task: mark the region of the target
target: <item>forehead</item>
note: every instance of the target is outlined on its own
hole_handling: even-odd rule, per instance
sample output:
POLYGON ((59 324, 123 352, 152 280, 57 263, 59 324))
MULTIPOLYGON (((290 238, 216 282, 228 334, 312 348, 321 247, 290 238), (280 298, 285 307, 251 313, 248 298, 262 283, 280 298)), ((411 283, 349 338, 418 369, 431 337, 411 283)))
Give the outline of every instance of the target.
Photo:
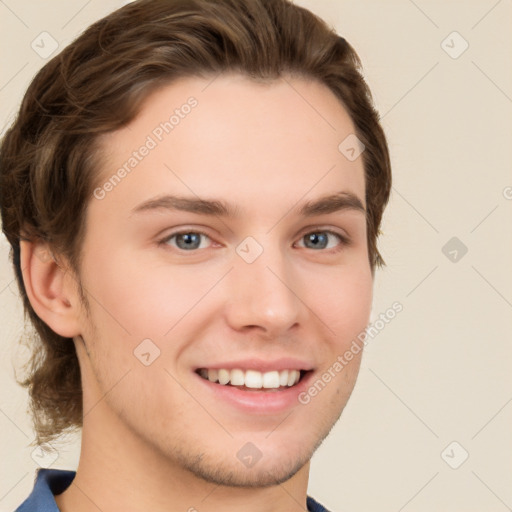
POLYGON ((349 161, 339 149, 340 144, 355 132, 352 120, 339 99, 324 85, 316 81, 289 77, 263 83, 235 74, 207 78, 185 78, 162 87, 148 96, 136 118, 124 128, 103 136, 101 143, 103 161, 98 182, 100 187, 118 174, 122 175, 108 191, 109 200, 133 206, 144 195, 168 192, 177 192, 204 197, 231 196, 231 202, 253 201, 256 194, 268 201, 299 198, 306 195, 313 196, 345 190, 358 194, 364 205, 364 171, 362 157, 349 161))

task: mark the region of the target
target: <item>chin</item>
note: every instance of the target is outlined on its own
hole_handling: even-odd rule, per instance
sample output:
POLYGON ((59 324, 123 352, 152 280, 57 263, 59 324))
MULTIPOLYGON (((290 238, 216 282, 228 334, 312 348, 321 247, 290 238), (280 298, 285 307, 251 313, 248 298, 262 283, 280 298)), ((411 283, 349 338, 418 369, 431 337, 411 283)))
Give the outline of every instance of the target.
POLYGON ((307 464, 311 458, 309 454, 298 459, 295 457, 291 460, 281 460, 274 457, 270 460, 264 461, 262 457, 253 467, 245 467, 237 458, 233 461, 224 460, 220 463, 216 462, 209 457, 203 457, 193 465, 181 460, 181 464, 196 477, 213 484, 227 487, 250 488, 264 488, 279 485, 289 480, 307 464))
POLYGON ((324 423, 322 432, 310 432, 308 436, 295 439, 291 442, 291 436, 279 436, 277 432, 253 443, 247 443, 247 439, 226 444, 222 452, 216 452, 203 445, 201 453, 187 453, 181 448, 178 452, 174 451, 174 456, 180 466, 202 480, 221 486, 247 488, 261 488, 279 485, 289 480, 305 466, 331 430, 335 422, 324 423), (244 464, 243 459, 245 454, 253 455, 258 459, 253 463, 244 464), (243 451, 245 445, 251 445, 243 451))

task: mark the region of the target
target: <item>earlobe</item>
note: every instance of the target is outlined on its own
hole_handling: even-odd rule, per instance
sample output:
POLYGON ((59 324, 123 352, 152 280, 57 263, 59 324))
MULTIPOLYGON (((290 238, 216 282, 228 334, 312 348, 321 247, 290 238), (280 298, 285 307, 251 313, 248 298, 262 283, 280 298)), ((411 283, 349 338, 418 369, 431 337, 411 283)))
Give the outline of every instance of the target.
POLYGON ((20 262, 26 293, 35 312, 51 329, 61 336, 71 338, 80 334, 79 319, 80 302, 77 295, 75 283, 70 270, 65 268, 57 262, 47 245, 43 242, 22 241, 20 243, 20 262))

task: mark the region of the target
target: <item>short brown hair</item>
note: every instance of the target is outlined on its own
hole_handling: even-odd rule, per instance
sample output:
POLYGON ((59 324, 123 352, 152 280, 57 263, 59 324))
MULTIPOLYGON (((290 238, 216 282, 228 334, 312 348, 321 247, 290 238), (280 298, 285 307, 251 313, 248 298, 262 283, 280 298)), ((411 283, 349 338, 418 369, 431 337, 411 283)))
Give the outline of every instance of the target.
POLYGON ((391 190, 391 168, 387 144, 369 89, 362 76, 360 59, 348 42, 314 14, 286 0, 140 0, 127 5, 95 23, 39 71, 26 92, 17 118, 4 137, 0 147, 0 201, 3 230, 12 247, 11 255, 25 310, 37 332, 28 376, 20 383, 29 388, 32 412, 38 443, 47 442, 68 428, 77 428, 82 426, 82 393, 78 360, 72 340, 56 334, 35 313, 26 294, 20 266, 20 237, 46 241, 54 253, 64 256, 78 276, 86 210, 97 178, 100 135, 121 128, 135 118, 144 99, 158 87, 180 77, 211 76, 225 72, 238 72, 255 79, 273 80, 287 73, 314 79, 327 86, 345 106, 354 124, 357 136, 366 147, 362 154, 366 188, 368 255, 372 271, 384 263, 376 246, 382 215, 391 190))

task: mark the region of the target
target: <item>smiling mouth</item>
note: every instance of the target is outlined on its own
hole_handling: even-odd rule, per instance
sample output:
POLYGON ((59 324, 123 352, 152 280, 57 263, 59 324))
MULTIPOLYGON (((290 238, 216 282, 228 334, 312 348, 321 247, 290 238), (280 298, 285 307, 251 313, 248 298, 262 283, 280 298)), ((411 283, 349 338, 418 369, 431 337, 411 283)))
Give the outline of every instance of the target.
POLYGON ((201 368, 195 371, 202 378, 216 384, 227 386, 236 387, 243 390, 252 391, 282 391, 296 386, 309 371, 303 370, 287 369, 279 371, 260 372, 256 370, 228 369, 211 369, 201 368))

